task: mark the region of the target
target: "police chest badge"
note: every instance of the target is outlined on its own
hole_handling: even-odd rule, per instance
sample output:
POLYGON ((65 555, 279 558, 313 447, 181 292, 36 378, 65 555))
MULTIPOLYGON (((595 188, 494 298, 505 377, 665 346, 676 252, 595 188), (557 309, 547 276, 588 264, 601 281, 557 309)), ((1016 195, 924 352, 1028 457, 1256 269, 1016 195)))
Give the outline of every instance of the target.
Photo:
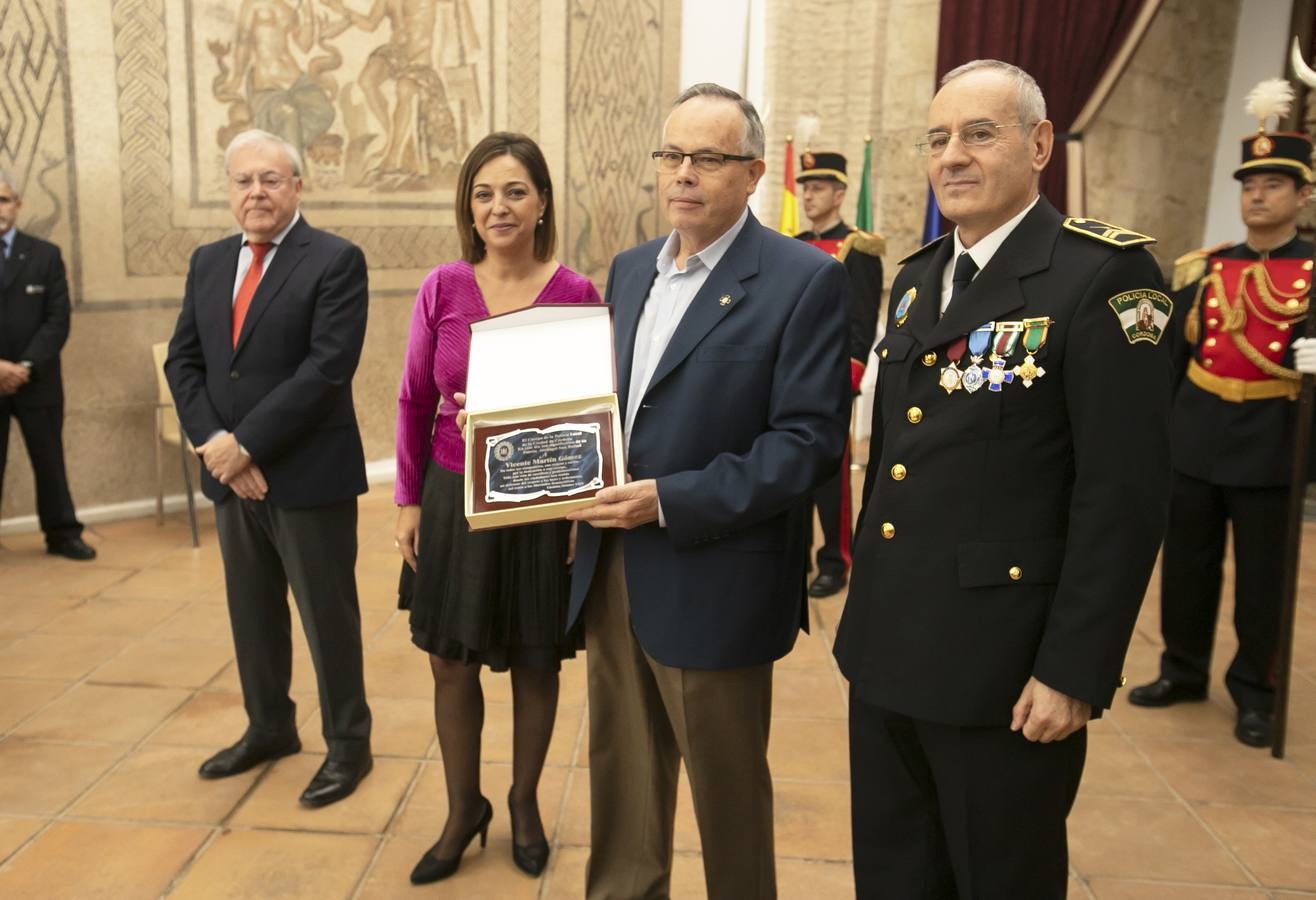
POLYGON ((1108 299, 1108 304, 1115 313, 1130 344, 1141 342, 1159 343, 1173 311, 1173 301, 1163 293, 1154 290, 1140 289, 1121 293, 1108 299))
POLYGON ((918 291, 914 288, 910 288, 903 295, 895 308, 896 327, 902 327, 908 316, 911 305, 915 301, 918 291))

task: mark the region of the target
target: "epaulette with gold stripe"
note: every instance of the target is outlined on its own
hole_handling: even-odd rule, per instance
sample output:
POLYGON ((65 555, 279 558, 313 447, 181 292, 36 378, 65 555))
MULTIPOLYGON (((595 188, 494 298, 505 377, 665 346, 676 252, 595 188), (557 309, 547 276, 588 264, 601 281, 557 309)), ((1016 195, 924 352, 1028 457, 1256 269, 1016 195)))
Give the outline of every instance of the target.
POLYGON ((1208 248, 1200 248, 1183 255, 1175 260, 1173 266, 1171 289, 1177 291, 1189 285, 1200 281, 1205 274, 1209 257, 1231 246, 1232 242, 1225 242, 1208 248))
POLYGON ((843 261, 852 249, 869 256, 880 257, 885 251, 885 240, 880 234, 866 231, 855 228, 846 236, 836 254, 837 259, 843 261))
POLYGON ((1070 217, 1064 220, 1063 225, 1064 229, 1121 249, 1144 245, 1157 242, 1155 238, 1118 226, 1088 218, 1070 217))
POLYGON ((935 247, 943 240, 949 238, 949 233, 937 238, 924 245, 899 261, 898 265, 903 265, 919 256, 930 249, 935 247))

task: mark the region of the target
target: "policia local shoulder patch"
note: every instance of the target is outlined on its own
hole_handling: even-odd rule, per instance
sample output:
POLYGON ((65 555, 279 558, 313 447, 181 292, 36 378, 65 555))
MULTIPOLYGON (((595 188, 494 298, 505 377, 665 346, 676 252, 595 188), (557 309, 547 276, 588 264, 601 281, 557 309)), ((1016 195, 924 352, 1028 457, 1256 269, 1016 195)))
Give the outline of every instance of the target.
POLYGON ((1166 295, 1156 290, 1140 289, 1121 293, 1110 298, 1108 304, 1114 312, 1130 344, 1141 342, 1159 343, 1173 311, 1173 301, 1166 295))

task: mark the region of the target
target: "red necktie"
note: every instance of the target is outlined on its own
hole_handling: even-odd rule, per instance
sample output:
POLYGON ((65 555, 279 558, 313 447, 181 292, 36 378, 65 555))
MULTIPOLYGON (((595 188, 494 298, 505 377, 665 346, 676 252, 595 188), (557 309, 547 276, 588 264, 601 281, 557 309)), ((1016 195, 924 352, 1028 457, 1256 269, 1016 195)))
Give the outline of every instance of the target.
POLYGON ((253 255, 251 263, 240 286, 232 307, 232 344, 236 347, 248 309, 262 275, 263 259, 273 244, 248 242, 253 255))

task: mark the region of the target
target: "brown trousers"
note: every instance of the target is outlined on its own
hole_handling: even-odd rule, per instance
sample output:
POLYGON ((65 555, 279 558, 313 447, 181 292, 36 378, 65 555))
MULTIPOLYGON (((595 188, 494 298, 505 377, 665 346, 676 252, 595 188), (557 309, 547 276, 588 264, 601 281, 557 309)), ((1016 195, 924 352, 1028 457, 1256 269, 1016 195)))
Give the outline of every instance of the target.
POLYGON ((687 770, 702 847, 707 893, 710 900, 769 900, 776 897, 772 784, 767 759, 771 706, 772 664, 721 670, 680 669, 662 665, 647 655, 631 629, 621 539, 610 533, 604 537, 598 569, 584 608, 586 633, 590 727, 591 844, 586 887, 587 900, 662 900, 669 898, 678 771, 683 761, 687 770))

